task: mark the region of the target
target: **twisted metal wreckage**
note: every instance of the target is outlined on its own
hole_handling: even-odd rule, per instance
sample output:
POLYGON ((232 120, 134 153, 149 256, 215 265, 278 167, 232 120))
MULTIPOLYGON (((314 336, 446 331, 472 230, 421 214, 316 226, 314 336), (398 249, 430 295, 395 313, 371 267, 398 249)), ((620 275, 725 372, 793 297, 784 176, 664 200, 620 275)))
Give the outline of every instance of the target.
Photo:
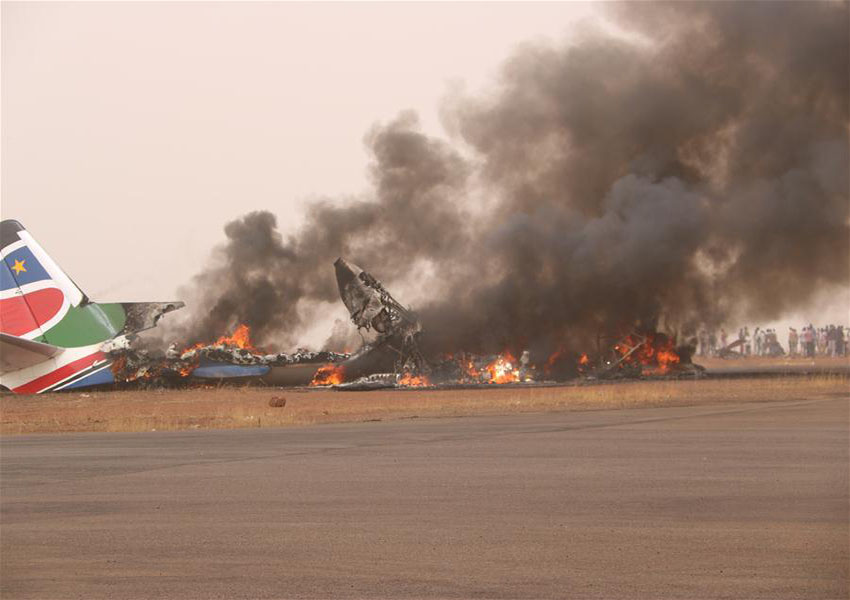
POLYGON ((656 332, 632 333, 609 346, 607 353, 597 351, 595 361, 558 349, 539 370, 526 349, 517 360, 509 350, 490 356, 460 353, 426 359, 419 347, 423 329, 416 313, 396 300, 383 284, 363 269, 340 257, 334 264, 339 294, 365 344, 355 353, 299 350, 293 353, 268 353, 251 344, 249 327, 241 325, 231 334, 210 343, 182 347, 173 343, 166 351, 145 349, 138 341, 138 333, 153 328, 164 314, 183 307, 183 302, 92 303, 17 220, 0 223, 2 292, 0 300, 0 385, 17 393, 35 393, 100 385, 172 386, 194 381, 240 379, 272 385, 323 385, 343 389, 366 389, 439 385, 469 385, 541 382, 579 377, 590 378, 632 377, 647 373, 697 375, 700 369, 690 364, 688 349, 674 348, 672 339, 656 332))
MULTIPOLYGON (((174 343, 164 356, 156 358, 143 350, 121 349, 117 353, 114 371, 118 381, 172 381, 184 378, 219 379, 251 377, 270 385, 298 385, 331 386, 336 389, 365 390, 391 387, 456 386, 491 384, 519 384, 552 382, 554 372, 549 367, 562 357, 556 351, 542 370, 532 364, 527 349, 517 359, 509 352, 485 356, 463 353, 442 356, 432 361, 426 360, 418 344, 424 328, 414 311, 403 305, 372 275, 342 257, 334 263, 339 294, 353 322, 364 339, 364 345, 356 353, 314 352, 303 350, 290 354, 284 353, 266 354, 251 345, 247 327, 241 325, 234 334, 207 345, 200 344, 181 350, 174 343)), ((593 361, 583 353, 569 371, 571 377, 606 379, 647 375, 700 376, 702 368, 690 363, 688 348, 674 348, 672 337, 654 332, 632 332, 617 339, 593 361)))
POLYGON ((341 384, 343 370, 349 376, 372 376, 371 382, 395 383, 398 373, 426 373, 428 365, 419 349, 417 338, 423 329, 415 314, 395 299, 378 280, 362 269, 340 257, 334 264, 340 296, 358 330, 372 332, 373 339, 354 354, 323 351, 298 350, 293 353, 265 353, 251 344, 247 326, 241 326, 230 336, 224 336, 210 344, 199 344, 182 349, 174 342, 162 356, 145 349, 128 346, 114 349, 113 373, 118 382, 151 382, 164 383, 184 378, 221 379, 248 377, 258 378, 266 383, 283 385, 314 384, 341 384))

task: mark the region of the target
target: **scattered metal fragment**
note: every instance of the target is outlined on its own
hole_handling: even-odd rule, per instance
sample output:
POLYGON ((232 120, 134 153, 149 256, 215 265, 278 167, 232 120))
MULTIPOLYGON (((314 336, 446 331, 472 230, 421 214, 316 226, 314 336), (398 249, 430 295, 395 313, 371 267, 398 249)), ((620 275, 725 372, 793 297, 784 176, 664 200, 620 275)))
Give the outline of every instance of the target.
POLYGON ((395 373, 377 373, 359 378, 353 381, 341 383, 333 386, 335 390, 352 391, 362 391, 392 388, 398 387, 399 376, 395 373))
POLYGON ((744 340, 740 338, 719 349, 718 356, 725 359, 732 358, 740 358, 744 356, 743 352, 744 350, 744 340))

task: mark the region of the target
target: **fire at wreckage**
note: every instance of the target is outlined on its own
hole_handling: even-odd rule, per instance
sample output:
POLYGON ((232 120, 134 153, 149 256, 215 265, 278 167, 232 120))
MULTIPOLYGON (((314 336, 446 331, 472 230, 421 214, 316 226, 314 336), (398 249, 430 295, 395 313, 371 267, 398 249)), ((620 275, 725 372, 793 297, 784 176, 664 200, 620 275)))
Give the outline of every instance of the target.
POLYGON ((421 324, 413 312, 399 303, 383 286, 379 281, 365 271, 339 257, 334 264, 339 292, 342 300, 350 314, 352 321, 360 332, 374 332, 375 339, 366 343, 353 362, 362 361, 365 369, 389 365, 391 360, 393 373, 412 373, 423 376, 427 371, 428 365, 418 347, 418 338, 422 332, 421 324))
POLYGON ((339 258, 335 263, 336 277, 341 298, 358 330, 371 334, 371 338, 356 354, 301 350, 291 353, 266 353, 252 344, 248 327, 241 324, 232 335, 222 337, 210 344, 197 344, 185 347, 173 342, 164 354, 123 346, 113 350, 113 374, 118 382, 142 382, 162 384, 179 382, 185 378, 218 379, 257 377, 267 383, 296 385, 301 384, 326 385, 341 384, 345 378, 371 376, 375 381, 377 370, 382 372, 378 377, 395 382, 397 374, 424 373, 429 369, 418 347, 417 338, 421 331, 421 325, 413 312, 394 299, 378 280, 357 266, 339 258))
POLYGON ((315 365, 344 361, 349 355, 326 351, 316 352, 301 350, 291 353, 265 353, 251 345, 247 327, 242 325, 230 336, 223 336, 211 344, 197 344, 181 350, 175 342, 161 355, 142 349, 127 348, 115 351, 112 369, 116 381, 128 383, 133 382, 154 382, 158 384, 177 383, 187 377, 202 379, 223 379, 267 376, 273 369, 306 365, 315 369, 315 365))
POLYGON ((691 352, 688 346, 674 347, 674 338, 658 332, 632 332, 617 337, 615 343, 609 345, 607 352, 598 351, 593 361, 584 353, 576 358, 564 350, 557 351, 548 357, 544 366, 539 369, 534 365, 529 350, 519 352, 519 359, 508 349, 497 355, 484 356, 467 353, 444 355, 428 361, 419 349, 419 339, 423 334, 422 327, 414 312, 400 304, 373 276, 340 257, 335 264, 337 281, 341 297, 358 330, 374 331, 378 337, 341 365, 329 365, 317 373, 314 384, 332 384, 341 389, 374 389, 382 387, 419 387, 437 385, 523 384, 572 378, 601 379, 647 375, 682 376, 700 376, 704 370, 690 361, 691 352))
POLYGON ((660 333, 636 331, 610 339, 605 351, 597 350, 593 359, 562 347, 546 358, 517 348, 486 356, 463 352, 425 357, 419 347, 424 330, 416 314, 393 297, 381 282, 359 267, 340 257, 334 264, 340 296, 364 342, 356 354, 301 350, 291 353, 271 352, 253 346, 248 327, 240 324, 234 332, 209 343, 173 343, 166 351, 146 349, 137 334, 153 328, 164 314, 183 307, 183 302, 147 302, 97 303, 87 297, 19 222, 7 220, 0 222, 0 270, 3 292, 0 308, 0 386, 17 393, 37 393, 106 385, 169 386, 213 379, 240 379, 281 386, 318 385, 349 389, 525 383, 587 378, 694 373, 688 348, 674 348, 674 339, 660 333))
POLYGON ((424 330, 414 311, 403 305, 372 275, 342 257, 334 263, 340 297, 365 343, 355 354, 299 350, 293 353, 267 353, 252 345, 248 327, 241 324, 231 336, 223 336, 214 342, 183 347, 174 342, 162 356, 124 346, 113 351, 113 372, 118 382, 172 384, 197 379, 253 378, 270 385, 298 385, 331 386, 337 389, 364 390, 391 387, 457 386, 542 383, 576 378, 605 379, 646 375, 699 376, 702 368, 690 363, 689 347, 674 347, 674 338, 658 332, 632 332, 609 339, 604 351, 598 350, 592 359, 586 354, 575 355, 564 349, 557 350, 538 366, 533 363, 528 349, 518 353, 519 359, 509 350, 496 355, 479 355, 462 352, 426 360, 418 344, 424 330))

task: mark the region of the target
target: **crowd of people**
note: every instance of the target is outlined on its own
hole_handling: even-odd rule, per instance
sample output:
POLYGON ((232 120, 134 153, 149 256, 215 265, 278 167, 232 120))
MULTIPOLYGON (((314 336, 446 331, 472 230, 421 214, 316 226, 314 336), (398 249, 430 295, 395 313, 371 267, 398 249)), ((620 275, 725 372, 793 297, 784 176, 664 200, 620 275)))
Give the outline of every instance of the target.
MULTIPOLYGON (((697 356, 715 356, 724 357, 737 355, 748 356, 762 356, 773 357, 786 355, 786 350, 779 341, 776 329, 756 327, 752 332, 746 326, 738 330, 737 337, 731 338, 724 328, 717 330, 703 328, 698 331, 696 342, 697 356)), ((817 328, 811 324, 803 326, 799 331, 793 327, 789 327, 787 343, 787 355, 794 357, 812 358, 816 356, 847 357, 850 344, 850 327, 832 324, 817 328)))
POLYGON ((810 323, 799 332, 793 327, 789 328, 789 355, 794 356, 812 357, 819 356, 847 356, 848 351, 850 328, 846 328, 840 325, 829 325, 815 329, 810 323))

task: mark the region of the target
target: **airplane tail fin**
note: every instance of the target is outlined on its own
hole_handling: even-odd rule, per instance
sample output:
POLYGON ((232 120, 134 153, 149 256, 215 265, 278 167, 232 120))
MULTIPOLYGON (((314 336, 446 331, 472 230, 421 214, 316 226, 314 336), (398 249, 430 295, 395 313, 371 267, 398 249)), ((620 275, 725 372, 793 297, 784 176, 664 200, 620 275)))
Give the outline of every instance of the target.
POLYGON ((151 303, 93 303, 17 220, 3 220, 0 226, 0 333, 48 344, 63 348, 80 347, 103 342, 119 335, 131 334, 154 326, 162 315, 183 306, 183 302, 151 303))
POLYGON ((87 302, 86 296, 19 222, 14 220, 5 220, 0 223, 0 253, 2 260, 0 267, 0 316, 0 332, 29 339, 39 338, 63 319, 70 309, 87 302))

